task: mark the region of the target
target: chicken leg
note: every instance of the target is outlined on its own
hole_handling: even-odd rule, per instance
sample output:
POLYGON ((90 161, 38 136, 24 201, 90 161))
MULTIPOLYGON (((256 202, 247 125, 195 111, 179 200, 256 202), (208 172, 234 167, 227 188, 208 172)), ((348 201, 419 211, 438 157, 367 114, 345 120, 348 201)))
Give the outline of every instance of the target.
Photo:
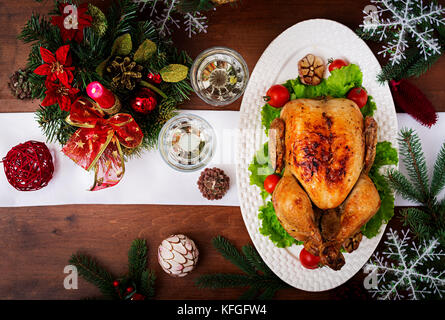
POLYGON ((286 168, 284 174, 277 185, 273 193, 272 198, 277 217, 285 230, 293 237, 298 240, 305 242, 305 249, 315 255, 319 255, 319 248, 322 243, 322 238, 318 226, 317 220, 310 200, 306 193, 301 187, 295 177, 291 173, 286 168))

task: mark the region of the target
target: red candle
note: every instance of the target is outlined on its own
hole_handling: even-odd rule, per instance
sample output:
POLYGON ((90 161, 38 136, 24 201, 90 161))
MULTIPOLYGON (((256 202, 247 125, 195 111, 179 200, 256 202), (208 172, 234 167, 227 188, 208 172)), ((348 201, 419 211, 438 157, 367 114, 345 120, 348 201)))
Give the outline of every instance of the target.
POLYGON ((115 102, 115 97, 113 93, 98 82, 97 81, 95 82, 89 83, 86 89, 88 96, 94 100, 102 109, 109 109, 114 106, 115 102))

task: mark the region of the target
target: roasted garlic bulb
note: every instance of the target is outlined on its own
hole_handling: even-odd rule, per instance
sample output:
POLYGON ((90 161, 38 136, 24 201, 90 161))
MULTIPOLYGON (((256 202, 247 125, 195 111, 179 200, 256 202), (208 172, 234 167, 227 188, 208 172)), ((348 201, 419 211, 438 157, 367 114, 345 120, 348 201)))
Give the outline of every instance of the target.
POLYGON ((321 58, 312 54, 308 54, 303 58, 299 61, 298 66, 300 79, 302 83, 309 85, 318 85, 321 81, 323 79, 323 75, 325 70, 325 64, 321 58))

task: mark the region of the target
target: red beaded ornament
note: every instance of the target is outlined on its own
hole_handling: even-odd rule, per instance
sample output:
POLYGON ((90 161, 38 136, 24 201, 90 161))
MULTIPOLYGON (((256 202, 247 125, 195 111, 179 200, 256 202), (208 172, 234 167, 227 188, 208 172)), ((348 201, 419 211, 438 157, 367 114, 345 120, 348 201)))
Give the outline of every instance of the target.
POLYGON ((28 141, 12 148, 3 159, 4 170, 8 181, 13 187, 20 191, 33 191, 38 190, 46 186, 53 176, 54 167, 51 153, 44 143, 35 141, 28 141))
POLYGON ((151 82, 155 84, 160 84, 162 81, 161 75, 160 74, 156 74, 150 73, 147 75, 147 79, 151 82))

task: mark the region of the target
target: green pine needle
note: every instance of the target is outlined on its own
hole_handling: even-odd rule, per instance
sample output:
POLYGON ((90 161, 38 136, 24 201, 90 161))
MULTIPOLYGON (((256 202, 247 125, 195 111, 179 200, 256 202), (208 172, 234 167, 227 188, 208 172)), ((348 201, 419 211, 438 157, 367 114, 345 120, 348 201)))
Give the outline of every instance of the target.
POLYGON ((405 226, 409 226, 412 232, 421 240, 429 240, 435 238, 440 242, 441 246, 445 247, 445 198, 439 200, 437 196, 445 186, 445 143, 442 145, 435 163, 430 186, 429 181, 428 172, 424 155, 419 137, 415 131, 411 129, 402 129, 399 136, 400 152, 404 164, 408 173, 408 178, 395 169, 387 170, 386 178, 391 188, 405 199, 419 203, 421 207, 403 209, 401 212, 402 220, 405 226))
POLYGON ((77 268, 79 275, 83 277, 84 279, 98 287, 102 294, 107 298, 115 299, 117 296, 116 291, 112 284, 115 278, 105 269, 98 264, 94 259, 86 255, 82 254, 74 254, 68 262, 73 265, 77 268))
POLYGON ((272 299, 278 290, 290 287, 275 275, 267 266, 261 258, 257 251, 250 245, 242 246, 242 254, 237 250, 235 246, 222 236, 217 236, 212 241, 214 247, 228 260, 240 268, 246 274, 226 274, 222 273, 203 275, 195 279, 195 283, 198 287, 214 289, 242 287, 247 287, 249 288, 238 298, 242 300, 263 299, 272 299))
POLYGON ((444 143, 441 148, 440 150, 434 166, 433 176, 430 191, 433 196, 437 196, 443 189, 445 186, 445 143, 444 143))
POLYGON ((422 148, 419 136, 415 133, 413 129, 402 129, 399 136, 400 150, 400 154, 402 155, 402 159, 412 183, 421 195, 421 202, 425 202, 428 201, 429 191, 429 181, 425 157, 422 148))
POLYGON ((147 247, 146 240, 140 239, 135 239, 132 243, 128 253, 129 277, 133 279, 138 282, 140 281, 143 273, 147 267, 147 247))
POLYGON ((247 274, 252 275, 256 275, 256 271, 255 267, 250 264, 246 256, 241 254, 236 248, 233 244, 231 244, 228 240, 221 236, 216 236, 212 241, 213 246, 223 255, 223 257, 230 261, 247 274))

